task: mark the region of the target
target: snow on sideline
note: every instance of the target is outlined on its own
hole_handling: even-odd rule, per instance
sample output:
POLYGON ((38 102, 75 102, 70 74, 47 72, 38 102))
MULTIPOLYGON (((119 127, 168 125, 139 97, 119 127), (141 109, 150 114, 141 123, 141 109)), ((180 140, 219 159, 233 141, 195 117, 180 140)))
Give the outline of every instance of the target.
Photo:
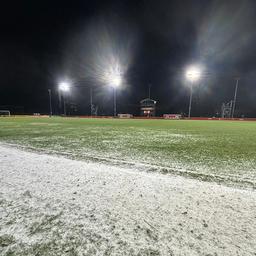
POLYGON ((178 255, 252 255, 256 256, 256 190, 245 190, 179 177, 152 173, 140 172, 133 168, 112 166, 98 163, 89 163, 25 151, 6 146, 0 146, 0 255, 178 255))
MULTIPOLYGON (((166 174, 175 175, 181 176, 189 178, 193 178, 204 181, 214 182, 228 186, 246 189, 255 189, 256 187, 255 182, 249 177, 241 179, 240 177, 229 177, 222 175, 207 173, 191 171, 187 167, 185 168, 176 167, 176 168, 164 166, 155 165, 151 163, 140 162, 128 160, 118 159, 108 156, 102 156, 91 154, 87 152, 82 153, 83 161, 102 162, 106 164, 115 165, 131 168, 142 171, 147 172, 158 172, 166 174)), ((80 160, 74 152, 60 151, 47 148, 40 148, 29 145, 22 145, 14 143, 6 142, 1 142, 1 146, 13 147, 18 148, 22 150, 28 151, 37 152, 41 154, 51 154, 57 156, 61 156, 77 160, 80 160)))

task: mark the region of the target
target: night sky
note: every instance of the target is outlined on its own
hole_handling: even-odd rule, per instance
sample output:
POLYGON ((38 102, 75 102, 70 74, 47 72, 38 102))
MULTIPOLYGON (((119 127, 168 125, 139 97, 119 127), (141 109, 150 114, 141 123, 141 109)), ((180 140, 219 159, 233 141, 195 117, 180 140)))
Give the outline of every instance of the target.
POLYGON ((125 0, 107 1, 30 1, 8 1, 1 3, 0 16, 1 37, 0 42, 0 108, 21 109, 26 113, 49 113, 48 89, 52 90, 54 113, 59 114, 57 84, 63 80, 72 82, 72 88, 67 98, 68 103, 77 103, 78 114, 90 114, 90 88, 93 88, 93 97, 100 115, 111 115, 113 107, 113 93, 111 88, 100 80, 101 74, 114 60, 121 64, 124 80, 122 86, 117 92, 118 112, 139 114, 139 101, 148 96, 148 88, 151 84, 151 97, 157 101, 157 114, 188 112, 189 90, 189 83, 184 76, 185 68, 194 63, 202 66, 203 76, 194 86, 192 116, 215 116, 220 110, 222 102, 230 101, 233 97, 235 86, 235 78, 240 77, 237 102, 237 116, 244 115, 248 117, 256 117, 256 1, 237 1, 183 0, 171 1, 151 0, 138 1, 125 0))

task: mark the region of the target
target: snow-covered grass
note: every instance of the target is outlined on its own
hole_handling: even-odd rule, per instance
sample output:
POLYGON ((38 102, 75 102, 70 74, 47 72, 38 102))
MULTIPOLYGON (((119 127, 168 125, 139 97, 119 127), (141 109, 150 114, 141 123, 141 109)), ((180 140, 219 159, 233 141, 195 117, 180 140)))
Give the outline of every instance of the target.
POLYGON ((256 122, 198 121, 142 120, 95 119, 63 118, 23 118, 0 118, 0 141, 17 144, 40 151, 64 154, 76 159, 84 160, 91 159, 99 161, 122 162, 138 165, 144 165, 152 171, 170 172, 200 179, 222 182, 229 184, 256 188, 256 122))
POLYGON ((79 255, 181 255, 192 256, 196 255, 213 256, 219 255, 232 256, 236 255, 251 256, 256 255, 256 191, 239 189, 177 176, 165 175, 154 172, 141 172, 135 168, 106 165, 102 163, 89 163, 25 151, 0 145, 0 255, 52 256, 79 255))

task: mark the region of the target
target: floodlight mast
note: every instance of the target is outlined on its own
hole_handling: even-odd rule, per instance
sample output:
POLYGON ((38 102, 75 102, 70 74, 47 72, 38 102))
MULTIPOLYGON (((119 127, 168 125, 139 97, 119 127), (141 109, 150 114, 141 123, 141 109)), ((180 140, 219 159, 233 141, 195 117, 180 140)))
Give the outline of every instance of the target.
POLYGON ((237 96, 238 85, 239 81, 240 78, 236 78, 236 83, 234 96, 233 103, 232 113, 231 117, 234 118, 235 109, 237 96))
POLYGON ((193 83, 194 85, 193 81, 191 81, 190 90, 190 94, 189 107, 188 118, 191 118, 191 108, 192 104, 193 90, 193 83))
POLYGON ((70 84, 67 82, 62 82, 60 83, 59 84, 59 88, 58 88, 60 93, 62 93, 63 99, 64 117, 65 115, 66 117, 66 102, 65 95, 69 90, 70 92, 70 84))
POLYGON ((114 96, 113 94, 114 98, 113 96, 114 103, 113 108, 114 106, 113 116, 115 117, 117 116, 117 112, 116 93, 117 88, 120 87, 120 86, 122 82, 122 78, 120 73, 114 73, 116 74, 112 74, 111 77, 110 82, 113 89, 113 92, 114 96))
POLYGON ((52 100, 51 93, 51 89, 48 89, 49 99, 49 104, 50 116, 49 114, 50 118, 53 114, 52 109, 52 100))
POLYGON ((190 82, 190 92, 189 107, 188 118, 191 118, 191 112, 192 102, 193 90, 194 82, 200 79, 201 75, 201 72, 199 68, 194 66, 193 66, 189 68, 188 69, 186 72, 186 77, 190 82))
POLYGON ((90 106, 91 118, 93 115, 93 89, 91 86, 90 91, 90 106))

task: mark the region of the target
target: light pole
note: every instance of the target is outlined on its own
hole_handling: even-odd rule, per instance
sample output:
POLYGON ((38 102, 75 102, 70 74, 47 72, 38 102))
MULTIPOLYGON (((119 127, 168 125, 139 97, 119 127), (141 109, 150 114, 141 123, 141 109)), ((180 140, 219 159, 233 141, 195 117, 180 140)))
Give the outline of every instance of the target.
POLYGON ((191 107, 192 103, 193 91, 193 81, 191 81, 190 88, 190 93, 189 108, 188 116, 190 119, 191 115, 191 107))
POLYGON ((66 116, 66 106, 65 95, 70 89, 70 84, 67 82, 63 82, 59 83, 59 91, 62 92, 63 98, 63 104, 64 112, 64 116, 66 116))
POLYGON ((114 107, 113 116, 116 117, 117 113, 116 93, 117 88, 120 87, 120 86, 122 82, 122 78, 120 72, 115 72, 117 73, 112 73, 109 78, 109 82, 111 86, 113 89, 113 98, 114 102, 113 107, 114 107))
POLYGON ((117 76, 113 78, 112 83, 113 90, 114 94, 114 115, 115 117, 117 113, 116 108, 116 90, 121 84, 122 80, 120 75, 118 74, 119 75, 115 75, 117 76))
POLYGON ((117 105, 116 101, 117 97, 117 91, 116 93, 117 88, 119 88, 123 82, 123 75, 121 71, 121 67, 117 62, 115 65, 110 63, 110 65, 108 66, 106 66, 106 68, 102 75, 102 82, 108 86, 112 87, 113 89, 113 116, 115 117, 117 114, 117 105))
POLYGON ((117 114, 116 101, 116 87, 113 87, 114 93, 114 118, 117 114))
POLYGON ((191 116, 191 110, 192 102, 193 90, 194 82, 201 78, 201 72, 199 68, 195 66, 191 66, 193 67, 188 68, 186 72, 186 77, 190 82, 190 92, 189 107, 188 118, 192 117, 191 116))
POLYGON ((93 115, 93 89, 91 86, 90 91, 90 106, 91 118, 93 115))
POLYGON ((239 78, 236 78, 236 84, 234 96, 233 102, 232 115, 232 119, 234 116, 235 108, 236 104, 237 92, 238 88, 239 78))
POLYGON ((52 110, 52 104, 51 93, 51 89, 48 89, 49 97, 49 103, 50 117, 51 117, 53 113, 52 110))

